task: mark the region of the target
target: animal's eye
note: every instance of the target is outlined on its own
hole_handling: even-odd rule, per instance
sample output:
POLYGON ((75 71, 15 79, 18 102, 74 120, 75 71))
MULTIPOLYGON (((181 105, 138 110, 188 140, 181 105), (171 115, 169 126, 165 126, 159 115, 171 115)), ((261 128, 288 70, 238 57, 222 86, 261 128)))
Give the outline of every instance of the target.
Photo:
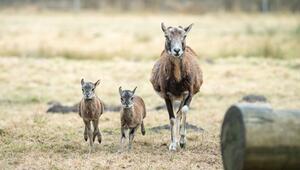
POLYGON ((91 90, 94 91, 96 89, 94 88, 91 90))
POLYGON ((131 100, 133 100, 133 97, 131 97, 131 100))
POLYGON ((169 39, 169 38, 166 34, 165 37, 168 41, 169 39))
POLYGON ((81 90, 84 91, 84 89, 81 90))
POLYGON ((119 98, 121 99, 122 102, 123 100, 123 98, 119 98))

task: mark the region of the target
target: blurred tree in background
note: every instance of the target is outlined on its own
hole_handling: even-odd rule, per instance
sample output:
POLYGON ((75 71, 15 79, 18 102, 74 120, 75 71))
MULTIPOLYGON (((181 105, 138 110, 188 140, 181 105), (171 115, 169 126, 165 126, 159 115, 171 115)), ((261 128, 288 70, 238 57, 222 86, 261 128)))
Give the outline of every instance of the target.
POLYGON ((31 7, 39 9, 70 10, 75 10, 75 11, 88 9, 89 10, 105 10, 128 11, 151 11, 180 12, 199 13, 222 10, 225 11, 234 11, 257 12, 272 12, 283 11, 300 12, 300 0, 0 0, 0 8, 16 8, 31 7))

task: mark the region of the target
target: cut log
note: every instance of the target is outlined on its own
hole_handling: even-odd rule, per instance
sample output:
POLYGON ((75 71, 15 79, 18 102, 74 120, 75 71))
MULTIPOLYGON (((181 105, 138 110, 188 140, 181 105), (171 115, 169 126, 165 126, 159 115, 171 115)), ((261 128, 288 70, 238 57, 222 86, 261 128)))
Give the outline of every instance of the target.
POLYGON ((269 104, 249 103, 240 103, 230 107, 226 113, 222 126, 221 137, 221 148, 223 164, 225 170, 300 170, 300 111, 290 110, 274 111, 269 104))

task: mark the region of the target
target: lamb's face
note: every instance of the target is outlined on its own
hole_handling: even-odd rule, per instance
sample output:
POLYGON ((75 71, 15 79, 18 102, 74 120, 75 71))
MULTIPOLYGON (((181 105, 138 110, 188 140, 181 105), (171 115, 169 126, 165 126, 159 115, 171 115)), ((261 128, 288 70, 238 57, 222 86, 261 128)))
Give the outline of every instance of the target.
POLYGON ((83 98, 86 100, 89 100, 96 96, 95 94, 95 90, 100 81, 99 80, 95 83, 89 82, 84 82, 83 78, 81 81, 82 89, 83 98))
POLYGON ((121 99, 121 103, 124 108, 131 108, 133 105, 133 93, 129 90, 125 90, 122 92, 121 99))
POLYGON ((129 90, 122 90, 121 86, 119 89, 119 90, 121 102, 123 108, 131 108, 133 105, 133 99, 136 88, 133 91, 129 90))
POLYGON ((164 24, 162 22, 161 26, 164 33, 166 39, 165 42, 165 48, 169 54, 176 58, 182 59, 182 58, 186 45, 185 41, 187 34, 191 28, 192 26, 192 24, 189 26, 185 28, 181 27, 182 26, 176 27, 170 27, 166 28, 164 24))

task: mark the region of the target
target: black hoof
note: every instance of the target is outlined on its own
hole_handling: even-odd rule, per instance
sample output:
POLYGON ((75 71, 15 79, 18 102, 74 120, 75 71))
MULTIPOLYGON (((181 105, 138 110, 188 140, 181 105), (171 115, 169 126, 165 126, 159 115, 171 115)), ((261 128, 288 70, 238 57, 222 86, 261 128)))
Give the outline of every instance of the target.
POLYGON ((180 147, 183 148, 187 147, 186 146, 186 143, 180 143, 180 147))
POLYGON ((84 140, 87 141, 89 139, 86 137, 84 137, 84 140))
POLYGON ((142 135, 146 135, 144 134, 146 133, 144 129, 142 132, 142 135))
POLYGON ((98 140, 99 144, 101 144, 102 140, 101 138, 99 139, 98 140))

